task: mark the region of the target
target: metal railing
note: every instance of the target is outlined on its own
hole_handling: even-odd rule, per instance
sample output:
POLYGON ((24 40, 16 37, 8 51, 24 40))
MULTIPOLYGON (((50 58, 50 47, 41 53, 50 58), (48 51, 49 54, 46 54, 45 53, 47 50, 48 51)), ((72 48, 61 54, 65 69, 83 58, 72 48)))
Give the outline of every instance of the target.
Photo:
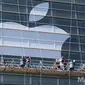
MULTIPOLYGON (((35 59, 31 60, 30 59, 30 63, 28 68, 25 64, 24 68, 27 68, 41 70, 41 69, 44 70, 56 70, 56 66, 55 61, 52 61, 42 60, 42 63, 40 63, 40 60, 33 60, 35 59)), ((7 58, 9 57, 3 59, 7 60, 6 61, 5 65, 4 62, 3 64, 1 58, 0 60, 0 67, 13 68, 21 68, 20 63, 20 59, 18 58, 7 58)), ((77 72, 84 71, 85 69, 83 66, 83 63, 76 63, 74 70, 75 71, 79 71, 77 72)), ((69 70, 65 70, 63 71, 68 71, 69 70)), ((64 70, 60 70, 62 71, 64 70)), ((68 62, 67 61, 67 63, 68 63, 68 62)))

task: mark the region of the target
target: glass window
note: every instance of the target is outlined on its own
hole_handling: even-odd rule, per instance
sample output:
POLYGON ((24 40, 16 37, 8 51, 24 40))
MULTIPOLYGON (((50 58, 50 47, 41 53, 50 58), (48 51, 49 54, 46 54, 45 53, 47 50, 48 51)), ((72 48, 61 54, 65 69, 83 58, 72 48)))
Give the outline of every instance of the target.
POLYGON ((81 36, 83 37, 80 37, 80 43, 85 43, 85 37, 81 36))
POLYGON ((68 37, 68 35, 58 34, 57 33, 55 34, 43 33, 39 33, 39 39, 44 40, 50 40, 60 42, 65 42, 65 41, 68 37))
POLYGON ((78 36, 74 35, 72 35, 71 38, 71 42, 78 43, 79 43, 79 39, 78 36))
POLYGON ((63 42, 55 42, 55 49, 58 50, 62 50, 62 48, 63 42))
MULTIPOLYGON (((69 17, 71 18, 77 18, 77 13, 76 12, 72 12, 72 16, 69 17)), ((70 13, 71 15, 71 12, 70 13)))
POLYGON ((2 0, 3 3, 8 3, 17 4, 17 0, 2 0))
MULTIPOLYGON (((42 18, 45 19, 46 18, 43 18, 45 16, 41 16, 44 14, 40 15, 30 15, 29 19, 31 22, 34 21, 39 21, 39 23, 41 19, 41 23, 42 21, 44 23, 42 20, 42 18)), ((47 19, 46 22, 49 22, 47 19)), ((46 20, 44 20, 44 21, 45 21, 46 20)))
POLYGON ((69 57, 69 51, 68 53, 69 49, 68 51, 63 51, 61 52, 61 56, 64 56, 67 60, 69 57))
MULTIPOLYGON (((47 17, 43 18, 43 19, 38 22, 40 23, 51 24, 52 24, 52 18, 48 17, 47 17)), ((36 17, 36 16, 35 15, 35 17, 36 17)))
POLYGON ((19 6, 19 12, 24 13, 28 13, 27 8, 26 6, 19 6))
POLYGON ((2 36, 2 29, 0 29, 0 36, 2 36))
POLYGON ((20 24, 25 26, 29 26, 29 24, 27 22, 21 21, 20 20, 20 24))
MULTIPOLYGON (((70 27, 66 26, 54 25, 56 26, 68 33, 70 33, 70 27)), ((57 30, 56 28, 55 32, 57 30)))
POLYGON ((64 43, 62 47, 63 52, 65 50, 69 50, 69 43, 64 43))
POLYGON ((23 39, 22 41, 23 43, 24 48, 25 47, 29 47, 29 40, 27 39, 23 39))
POLYGON ((81 4, 85 3, 85 0, 75 0, 76 3, 83 3, 81 4))
POLYGON ((3 43, 4 45, 13 46, 18 46, 22 47, 22 40, 21 39, 13 38, 3 38, 3 43))
POLYGON ((81 28, 80 27, 79 32, 81 35, 85 35, 85 28, 81 28))
POLYGON ((77 81, 78 77, 77 76, 77 79, 73 80, 72 78, 70 81, 70 85, 84 85, 84 82, 78 82, 78 79, 77 81))
POLYGON ((70 26, 70 20, 66 19, 61 19, 53 18, 53 24, 62 25, 66 25, 70 26))
POLYGON ((78 20, 71 20, 72 22, 72 26, 76 26, 78 22, 78 20))
POLYGON ((24 57, 23 52, 23 48, 11 47, 4 47, 0 50, 3 52, 0 53, 6 55, 10 55, 10 54, 15 56, 19 56, 17 55, 22 56, 23 55, 24 57))
POLYGON ((78 26, 81 27, 85 27, 85 21, 78 21, 78 26))
POLYGON ((49 9, 47 13, 47 15, 52 16, 52 12, 51 11, 53 10, 49 9))
POLYGON ((29 13, 29 15, 32 9, 32 7, 27 7, 27 13, 29 13))
POLYGON ((42 79, 42 85, 53 85, 51 84, 56 85, 57 85, 57 79, 56 78, 52 78, 46 77, 48 78, 44 77, 42 79))
POLYGON ((76 52, 71 52, 70 55, 70 59, 75 59, 76 61, 77 62, 81 62, 76 60, 81 60, 80 53, 76 52))
POLYGON ((71 12, 62 10, 52 10, 53 14, 53 16, 56 16, 59 17, 57 16, 62 17, 70 17, 71 16, 71 12))
POLYGON ((1 0, 0 0, 1 3, 3 1, 1 0))
POLYGON ((85 44, 81 44, 81 50, 85 52, 85 44))
MULTIPOLYGON (((23 76, 19 76, 13 75, 14 76, 10 75, 3 75, 3 81, 5 84, 9 84, 10 85, 10 81, 12 85, 13 84, 17 84, 15 85, 20 84, 20 85, 24 84, 23 76)), ((26 84, 26 81, 25 82, 26 84)))
MULTIPOLYGON (((28 0, 28 4, 29 6, 29 2, 33 5, 31 6, 35 6, 43 2, 40 0, 31 0, 31 3, 30 0, 28 0)), ((39 6, 46 7, 48 7, 44 5, 44 4, 39 6)))
POLYGON ((82 13, 78 12, 77 14, 79 19, 85 19, 85 13, 82 13))
POLYGON ((0 2, 0 11, 2 11, 2 4, 0 2))
MULTIPOLYGON (((40 55, 40 50, 39 49, 31 49, 31 48, 30 49, 28 48, 28 49, 24 49, 24 53, 22 49, 22 53, 21 54, 24 56, 25 54, 26 56, 31 56, 31 57, 41 57, 41 55, 40 55)), ((23 49, 23 48, 22 48, 23 49)))
POLYGON ((29 40, 29 43, 30 47, 34 48, 38 48, 39 47, 38 44, 38 40, 29 40))
POLYGON ((0 36, 0 45, 2 45, 2 38, 0 36))
MULTIPOLYGON (((77 8, 75 4, 72 4, 72 8, 71 6, 70 11, 72 9, 74 11, 78 11, 76 10, 77 8)), ((76 0, 72 0, 74 1, 76 0)))
POLYGON ((12 21, 11 20, 19 21, 19 15, 15 13, 2 13, 2 19, 8 20, 12 21))
POLYGON ((5 37, 10 37, 13 38, 11 37, 17 38, 21 38, 21 31, 15 30, 7 30, 3 29, 2 32, 4 37, 7 36, 5 37))
POLYGON ((54 49, 54 42, 50 41, 39 41, 39 48, 48 49, 54 49))
MULTIPOLYGON (((27 5, 29 6, 33 6, 33 4, 32 4, 34 0, 27 0, 27 5)), ((22 1, 23 1, 24 0, 22 0, 22 1)))
POLYGON ((53 58, 53 59, 57 58, 57 59, 61 57, 61 51, 57 51, 49 50, 41 50, 41 54, 43 54, 41 56, 45 58, 53 58))
MULTIPOLYGON (((83 5, 77 5, 77 11, 85 12, 85 6, 83 5)), ((77 1, 78 1, 79 0, 77 0, 77 1)), ((83 1, 84 3, 84 0, 83 1)))
POLYGON ((73 51, 79 51, 79 44, 75 44, 71 43, 70 46, 70 50, 73 51))
POLYGON ((43 17, 43 13, 45 15, 47 10, 49 9, 45 8, 34 7, 34 9, 32 13, 32 14, 37 15, 42 15, 43 17))
POLYGON ((40 85, 40 76, 33 76, 32 79, 32 85, 36 85, 39 84, 40 85))
POLYGON ((71 34, 77 34, 78 27, 77 29, 77 27, 71 27, 71 34))
POLYGON ((18 0, 20 6, 21 5, 26 5, 26 1, 31 1, 29 0, 18 0))
POLYGON ((1 15, 1 11, 0 13, 0 23, 2 18, 1 15))
MULTIPOLYGON (((71 9, 71 5, 70 4, 62 3, 54 3, 56 2, 52 3, 52 8, 57 9, 61 9, 70 10, 71 9)), ((60 1, 61 0, 59 0, 59 1, 60 1)), ((63 1, 64 0, 62 0, 62 1, 63 1)), ((68 1, 69 1, 70 0, 68 0, 68 1)))
POLYGON ((82 53, 82 58, 84 64, 85 62, 85 53, 82 53))
POLYGON ((37 39, 37 33, 35 32, 31 32, 23 31, 22 33, 22 37, 25 38, 33 39, 37 39))
POLYGON ((59 85, 69 85, 69 80, 67 79, 59 79, 59 85))
POLYGON ((2 9, 3 8, 2 10, 7 11, 12 11, 10 12, 14 11, 12 12, 18 12, 18 5, 13 5, 3 4, 2 7, 3 5, 2 9))
POLYGON ((26 21, 27 23, 27 15, 25 14, 20 14, 20 21, 26 21))

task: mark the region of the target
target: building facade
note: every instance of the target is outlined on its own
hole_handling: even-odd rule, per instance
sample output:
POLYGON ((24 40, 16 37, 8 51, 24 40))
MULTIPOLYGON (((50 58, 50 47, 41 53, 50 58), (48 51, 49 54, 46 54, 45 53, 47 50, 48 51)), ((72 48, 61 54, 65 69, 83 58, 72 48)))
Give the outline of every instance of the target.
MULTIPOLYGON (((85 1, 83 0, 0 0, 0 55, 6 57, 18 57, 20 58, 22 56, 31 56, 31 58, 40 60, 49 60, 49 61, 61 58, 61 56, 65 56, 67 60, 68 59, 74 59, 76 60, 76 64, 78 65, 81 63, 85 63, 85 1)), ((34 76, 33 82, 36 82, 34 83, 29 83, 30 79, 29 79, 28 83, 25 83, 25 80, 24 83, 22 85, 46 85, 63 85, 84 85, 84 81, 83 83, 78 83, 77 80, 71 80, 67 81, 66 79, 61 79, 61 80, 54 78, 42 78, 42 81, 37 81, 41 78, 40 77, 36 77, 34 76), (52 80, 54 82, 52 82, 48 80, 52 80)), ((5 80, 6 77, 5 77, 1 80, 5 80)), ((19 77, 21 78, 22 81, 23 79, 23 77, 19 77)), ((10 75, 8 80, 9 82, 10 77, 10 75)), ((18 83, 20 83, 19 80, 18 83)), ((15 79, 16 80, 18 77, 15 79)))

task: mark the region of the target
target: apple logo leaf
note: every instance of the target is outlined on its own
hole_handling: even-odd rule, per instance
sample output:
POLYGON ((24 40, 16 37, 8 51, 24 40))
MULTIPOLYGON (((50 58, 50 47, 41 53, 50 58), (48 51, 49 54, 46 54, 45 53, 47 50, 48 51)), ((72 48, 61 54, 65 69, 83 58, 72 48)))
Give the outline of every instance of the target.
POLYGON ((42 20, 40 19, 44 18, 44 15, 45 17, 47 13, 49 8, 49 3, 47 2, 43 2, 45 3, 41 3, 35 6, 31 11, 29 17, 29 21, 32 22, 42 20))

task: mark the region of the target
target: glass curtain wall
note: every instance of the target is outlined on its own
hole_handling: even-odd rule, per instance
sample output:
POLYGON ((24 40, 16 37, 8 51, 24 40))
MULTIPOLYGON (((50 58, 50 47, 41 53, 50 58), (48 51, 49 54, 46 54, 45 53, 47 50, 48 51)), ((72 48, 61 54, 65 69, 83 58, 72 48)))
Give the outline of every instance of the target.
POLYGON ((10 55, 8 54, 19 56, 25 55, 25 56, 29 55, 29 56, 45 58, 61 58, 59 57, 64 56, 68 59, 72 59, 81 60, 81 61, 85 59, 85 30, 84 32, 85 28, 85 5, 84 0, 64 0, 66 1, 58 0, 54 1, 36 0, 0 0, 0 42, 0 53, 6 55, 10 55), (9 53, 8 51, 9 49, 9 53), (5 47, 2 47, 3 46, 5 47))

